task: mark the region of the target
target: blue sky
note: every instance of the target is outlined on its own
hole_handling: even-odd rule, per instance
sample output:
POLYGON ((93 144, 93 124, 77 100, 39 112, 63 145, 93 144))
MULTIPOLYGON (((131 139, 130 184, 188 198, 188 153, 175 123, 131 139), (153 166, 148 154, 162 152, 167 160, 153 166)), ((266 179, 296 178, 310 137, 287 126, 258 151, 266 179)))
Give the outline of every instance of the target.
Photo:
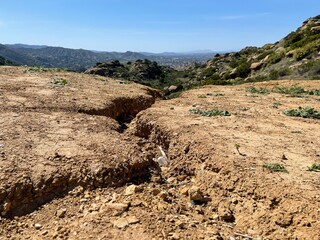
POLYGON ((143 51, 156 52, 173 51, 177 52, 208 49, 216 51, 237 50, 247 46, 260 46, 270 42, 275 42, 300 26, 303 21, 310 17, 320 15, 320 0, 199 0, 1 0, 0 9, 0 43, 18 43, 35 44, 110 51, 143 51))

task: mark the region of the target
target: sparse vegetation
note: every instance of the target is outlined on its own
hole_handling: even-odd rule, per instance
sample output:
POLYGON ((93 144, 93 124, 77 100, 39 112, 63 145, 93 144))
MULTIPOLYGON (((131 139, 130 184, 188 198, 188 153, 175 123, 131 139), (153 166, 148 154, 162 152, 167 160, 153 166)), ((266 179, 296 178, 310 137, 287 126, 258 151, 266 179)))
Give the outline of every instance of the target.
POLYGON ((315 163, 310 166, 308 166, 308 171, 320 172, 320 164, 319 163, 315 163))
POLYGON ((49 82, 55 85, 62 86, 64 86, 68 84, 68 81, 66 79, 60 78, 56 78, 51 82, 49 82))
POLYGON ((317 111, 313 108, 309 107, 305 107, 305 108, 300 107, 297 109, 295 109, 284 111, 284 114, 288 116, 297 117, 309 118, 320 119, 320 112, 317 111))
POLYGON ((273 108, 277 108, 282 105, 280 102, 274 102, 272 106, 273 108))
POLYGON ((58 72, 65 71, 65 70, 58 68, 48 68, 35 66, 33 67, 28 67, 23 71, 26 72, 34 73, 38 72, 42 73, 43 72, 58 72))
POLYGON ((218 93, 209 93, 205 95, 207 96, 211 96, 215 97, 220 96, 224 96, 224 94, 218 93))
POLYGON ((249 88, 247 88, 246 91, 247 92, 255 94, 268 94, 270 93, 268 89, 264 88, 259 87, 261 88, 251 87, 249 88))
POLYGON ((288 170, 284 167, 285 166, 281 164, 265 163, 263 164, 263 168, 267 169, 273 172, 281 172, 288 173, 288 170))
POLYGON ((190 109, 189 111, 194 114, 198 114, 199 115, 208 117, 219 116, 230 116, 231 114, 227 111, 215 109, 210 110, 206 111, 205 111, 198 109, 190 109))
POLYGON ((287 87, 281 86, 277 86, 272 89, 273 92, 278 93, 287 94, 291 96, 292 97, 300 97, 302 93, 303 94, 307 92, 301 87, 297 85, 292 85, 294 86, 287 87))

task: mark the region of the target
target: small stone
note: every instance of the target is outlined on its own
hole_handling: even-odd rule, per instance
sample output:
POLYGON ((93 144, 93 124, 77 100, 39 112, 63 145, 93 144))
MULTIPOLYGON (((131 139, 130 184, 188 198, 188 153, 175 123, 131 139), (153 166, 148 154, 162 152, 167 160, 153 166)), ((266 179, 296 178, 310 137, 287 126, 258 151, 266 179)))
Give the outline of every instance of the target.
POLYGON ((165 191, 161 191, 163 192, 160 192, 158 196, 159 196, 159 198, 164 200, 168 195, 169 194, 165 191))
POLYGON ((176 182, 176 178, 172 177, 171 177, 167 179, 167 182, 170 183, 175 183, 176 182))
POLYGON ((128 196, 133 195, 138 192, 141 192, 142 190, 142 188, 136 185, 131 185, 127 187, 125 191, 125 195, 128 196))
POLYGON ((37 229, 38 230, 42 228, 42 225, 38 223, 37 222, 34 226, 36 230, 37 229))
POLYGON ((120 229, 123 228, 127 227, 129 225, 128 221, 124 218, 123 218, 116 220, 112 222, 114 226, 120 229))
POLYGON ((190 199, 190 200, 195 201, 202 201, 204 198, 199 188, 195 186, 192 186, 188 191, 188 192, 190 199))
POLYGON ((188 192, 190 188, 188 187, 185 187, 181 188, 179 192, 180 192, 181 195, 187 196, 188 194, 188 192))
POLYGON ((126 219, 129 225, 130 224, 135 224, 140 222, 140 221, 137 217, 133 216, 130 216, 126 217, 126 219))
POLYGON ((48 230, 46 230, 42 232, 42 233, 40 234, 44 236, 48 234, 48 230))
POLYGON ((113 225, 121 229, 122 228, 124 228, 130 225, 135 224, 140 222, 140 220, 134 216, 128 216, 125 218, 121 218, 116 220, 111 223, 115 224, 113 225))
POLYGON ((120 215, 124 212, 128 210, 129 206, 129 204, 119 203, 107 203, 103 205, 102 205, 100 209, 100 212, 105 212, 112 211, 114 216, 116 216, 120 215))
POLYGON ((235 198, 232 198, 231 201, 233 204, 237 204, 238 202, 239 201, 235 198))
POLYGON ((94 203, 90 206, 89 211, 90 212, 99 211, 100 207, 96 204, 94 203))
POLYGON ((64 218, 66 216, 66 212, 67 210, 68 209, 65 208, 57 210, 56 215, 56 216, 60 218, 64 218))
POLYGON ((157 188, 153 188, 151 191, 151 192, 153 196, 157 196, 161 191, 161 190, 157 188))
POLYGON ((179 234, 177 233, 173 233, 172 238, 174 240, 179 240, 180 238, 179 234))
POLYGON ((179 220, 174 224, 181 229, 186 229, 187 227, 185 223, 179 220))

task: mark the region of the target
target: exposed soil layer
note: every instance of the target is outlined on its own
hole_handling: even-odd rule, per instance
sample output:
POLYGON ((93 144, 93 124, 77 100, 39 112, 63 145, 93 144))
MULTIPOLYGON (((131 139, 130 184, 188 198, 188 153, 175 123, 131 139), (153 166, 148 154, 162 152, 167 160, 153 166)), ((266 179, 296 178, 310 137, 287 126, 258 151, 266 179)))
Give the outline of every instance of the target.
MULTIPOLYGON (((25 68, 11 67, 0 67, 0 122, 1 126, 0 141, 0 239, 231 239, 320 239, 320 173, 306 170, 314 163, 320 163, 320 119, 288 117, 282 113, 286 110, 309 106, 320 111, 320 96, 306 95, 295 97, 277 93, 263 94, 251 94, 245 90, 253 84, 234 86, 213 86, 191 90, 172 100, 160 100, 158 92, 140 85, 88 75, 60 72, 28 73, 25 68), (191 109, 209 110, 214 109, 228 111, 232 116, 207 117, 191 113, 191 109), (264 164, 282 164, 288 172, 273 172, 263 167, 264 164), (159 167, 157 161, 162 154, 159 147, 165 152, 169 163, 167 167, 159 167)), ((307 90, 320 88, 320 81, 272 81, 253 85, 271 90, 275 85, 290 86, 297 84, 307 90)))

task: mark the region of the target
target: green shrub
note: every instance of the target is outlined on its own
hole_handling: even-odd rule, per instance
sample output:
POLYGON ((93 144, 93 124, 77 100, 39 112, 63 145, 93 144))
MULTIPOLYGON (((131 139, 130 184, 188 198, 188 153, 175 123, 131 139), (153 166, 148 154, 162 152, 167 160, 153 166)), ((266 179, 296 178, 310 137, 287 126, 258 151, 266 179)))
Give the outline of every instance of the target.
POLYGON ((250 66, 251 66, 249 62, 245 61, 243 62, 237 67, 235 72, 236 76, 236 77, 245 78, 249 75, 251 71, 250 66))
POLYGON ((264 163, 263 166, 263 168, 265 168, 273 172, 283 172, 288 173, 288 170, 281 164, 280 164, 264 163))
POLYGON ((66 79, 60 78, 55 78, 51 83, 55 85, 57 85, 64 86, 68 84, 68 81, 66 79))
POLYGON ((297 109, 295 109, 284 111, 284 114, 288 116, 298 117, 309 118, 320 119, 320 112, 317 111, 310 107, 306 107, 304 108, 300 107, 297 109))
POLYGON ((311 171, 320 172, 320 164, 319 163, 315 163, 310 166, 308 166, 308 171, 311 171))
POLYGON ((208 67, 210 68, 205 69, 203 73, 204 76, 209 77, 216 73, 216 69, 212 67, 208 67))
POLYGON ((284 42, 284 47, 288 47, 294 43, 298 42, 299 41, 304 37, 303 33, 299 32, 291 32, 288 36, 284 38, 285 44, 284 42))
POLYGON ((189 111, 192 113, 197 114, 203 116, 209 117, 216 116, 230 116, 231 114, 227 111, 220 110, 216 109, 212 109, 212 110, 205 111, 198 109, 190 109, 189 111))
POLYGON ((320 50, 320 39, 317 40, 312 42, 311 42, 302 47, 297 49, 295 52, 295 58, 298 62, 299 61, 310 56, 311 54, 320 50))
POLYGON ((278 51, 280 52, 275 52, 270 55, 267 61, 269 65, 270 64, 275 64, 281 61, 285 56, 285 51, 278 51))
POLYGON ((297 85, 294 85, 290 87, 276 86, 271 90, 276 93, 288 94, 293 97, 298 97, 307 92, 301 87, 297 85))
POLYGON ((270 93, 268 89, 264 88, 260 88, 250 87, 251 88, 247 88, 246 91, 247 92, 249 92, 255 94, 268 94, 270 93))

